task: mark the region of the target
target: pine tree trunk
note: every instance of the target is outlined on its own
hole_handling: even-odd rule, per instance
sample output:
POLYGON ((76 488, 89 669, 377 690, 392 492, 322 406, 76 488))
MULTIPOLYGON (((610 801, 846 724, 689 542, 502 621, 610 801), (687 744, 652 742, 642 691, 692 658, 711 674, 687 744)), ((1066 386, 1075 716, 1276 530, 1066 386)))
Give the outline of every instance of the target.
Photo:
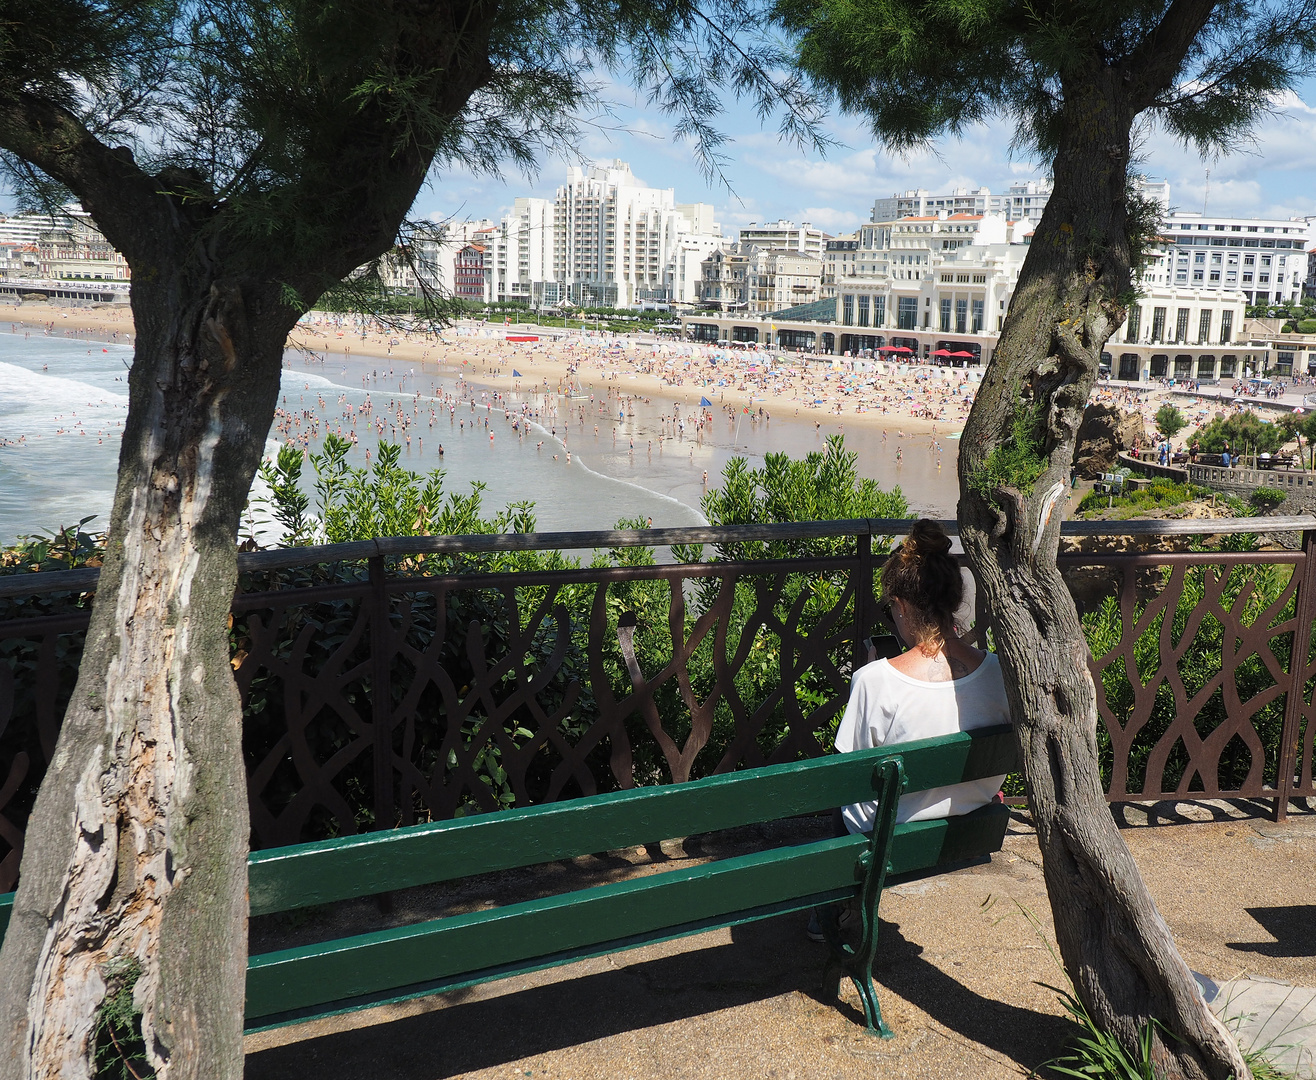
POLYGON ((1233 1039, 1206 1006, 1112 819, 1102 789, 1097 757, 1095 688, 1088 666, 1089 653, 1072 599, 1057 569, 1056 555, 1076 436, 1105 342, 1123 320, 1130 283, 1130 241, 1125 187, 1134 110, 1117 73, 1106 70, 1090 76, 1084 85, 1065 87, 1053 192, 1033 237, 1000 339, 961 439, 959 519, 963 541, 986 598, 1011 704, 1062 959, 1080 998, 1096 1022, 1134 1052, 1143 1026, 1157 1020, 1168 1028, 1155 1030, 1154 1055, 1166 1078, 1244 1079, 1250 1075, 1233 1039), (1026 455, 1003 458, 1021 416, 1041 446, 1032 478, 1026 455))
POLYGON ((128 972, 140 969, 133 993, 149 1060, 159 1077, 235 1080, 243 1073, 241 1037, 246 959, 246 857, 249 832, 239 697, 229 666, 227 619, 236 580, 235 535, 277 397, 283 345, 294 318, 269 290, 170 267, 164 259, 153 275, 136 266, 132 299, 137 339, 109 542, 77 683, 51 765, 30 819, 14 912, 0 955, 0 1078, 46 1077, 74 1080, 91 1075, 99 1009, 128 972))

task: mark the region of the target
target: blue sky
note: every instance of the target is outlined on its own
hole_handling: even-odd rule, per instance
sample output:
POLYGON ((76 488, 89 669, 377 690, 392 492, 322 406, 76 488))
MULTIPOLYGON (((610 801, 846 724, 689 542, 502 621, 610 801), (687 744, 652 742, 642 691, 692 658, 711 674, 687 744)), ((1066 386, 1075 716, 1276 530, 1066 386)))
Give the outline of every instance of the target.
MULTIPOLYGON (((751 107, 732 105, 718 125, 733 140, 726 146, 725 185, 709 184, 699 172, 689 145, 672 139, 670 118, 642 104, 625 86, 610 84, 615 116, 586 135, 578 149, 541 158, 537 174, 529 177, 508 169, 501 178, 477 177, 456 169, 438 175, 417 201, 417 216, 470 218, 501 217, 519 194, 551 198, 571 162, 618 158, 629 162, 637 177, 655 187, 674 187, 677 202, 712 202, 725 235, 754 221, 806 220, 833 233, 848 231, 869 218, 873 199, 920 186, 935 191, 958 186, 985 186, 1000 192, 1014 179, 1045 175, 1045 169, 1030 161, 1010 159, 1010 130, 1003 121, 978 127, 961 139, 941 141, 929 151, 899 158, 879 149, 862 123, 854 118, 834 115, 826 125, 839 144, 822 157, 779 139, 773 126, 761 127, 751 107)), ((1254 142, 1243 150, 1210 162, 1155 131, 1144 139, 1140 172, 1170 181, 1173 208, 1201 211, 1205 198, 1208 212, 1246 216, 1316 215, 1316 78, 1282 101, 1281 112, 1258 127, 1254 142)))

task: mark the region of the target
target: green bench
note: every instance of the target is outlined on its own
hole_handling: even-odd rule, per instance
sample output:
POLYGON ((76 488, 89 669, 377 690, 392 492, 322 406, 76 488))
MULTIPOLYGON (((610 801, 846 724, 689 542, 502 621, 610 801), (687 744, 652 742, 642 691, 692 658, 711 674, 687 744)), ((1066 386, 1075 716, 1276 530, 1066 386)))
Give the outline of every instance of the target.
MULTIPOLYGON (((772 821, 876 798, 880 806, 873 835, 825 839, 703 863, 543 898, 252 956, 249 960, 246 1007, 248 1032, 447 990, 859 896, 863 933, 857 948, 837 941, 834 920, 823 919, 832 947, 828 972, 834 994, 845 972, 859 989, 870 1030, 889 1037, 871 981, 871 967, 877 946, 877 906, 884 884, 999 850, 1008 824, 1008 808, 995 804, 954 819, 894 824, 899 794, 1012 771, 1016 755, 1010 728, 997 727, 912 743, 727 774, 677 785, 642 788, 383 832, 255 852, 249 858, 250 911, 259 916, 701 833, 772 821)), ((0 898, 0 936, 12 905, 11 894, 0 898)))

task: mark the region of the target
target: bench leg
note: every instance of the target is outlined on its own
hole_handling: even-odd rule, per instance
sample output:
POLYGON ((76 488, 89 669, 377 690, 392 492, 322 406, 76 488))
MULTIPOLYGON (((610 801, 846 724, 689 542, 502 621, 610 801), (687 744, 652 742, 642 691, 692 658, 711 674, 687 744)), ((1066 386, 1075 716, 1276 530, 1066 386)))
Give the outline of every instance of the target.
MULTIPOLYGON (((872 978, 872 967, 877 945, 877 919, 875 905, 864 912, 862 937, 857 949, 851 947, 840 939, 836 906, 819 912, 819 920, 829 947, 830 955, 824 974, 824 989, 833 1000, 839 997, 840 979, 843 974, 849 977, 860 998, 869 1032, 883 1038, 891 1038, 895 1035, 883 1020, 880 1004, 872 978)), ((862 908, 864 898, 860 897, 859 902, 862 908)))
POLYGON ((869 849, 860 858, 855 871, 863 876, 857 898, 862 932, 858 948, 852 948, 840 940, 837 907, 833 905, 819 911, 819 920, 831 954, 823 982, 829 986, 834 997, 839 993, 839 976, 842 971, 849 976, 861 999, 869 1032, 884 1038, 892 1038, 894 1034, 884 1021, 872 978, 872 967, 877 951, 878 907, 887 871, 898 803, 904 786, 903 764, 897 757, 879 761, 874 772, 873 785, 878 797, 878 811, 869 849))

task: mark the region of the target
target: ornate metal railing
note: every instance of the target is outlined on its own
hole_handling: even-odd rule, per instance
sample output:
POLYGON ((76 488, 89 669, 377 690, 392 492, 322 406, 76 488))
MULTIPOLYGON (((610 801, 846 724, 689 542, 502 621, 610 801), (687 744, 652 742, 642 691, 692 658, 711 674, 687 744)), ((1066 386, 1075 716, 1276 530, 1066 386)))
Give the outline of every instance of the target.
MULTIPOLYGON (((910 526, 908 521, 860 520, 792 525, 398 539, 242 554, 232 630, 233 664, 243 700, 253 845, 260 847, 774 763, 828 752, 865 639, 884 632, 875 589, 881 552, 910 526), (528 558, 506 566, 511 552, 610 551, 588 567, 528 558), (715 560, 656 563, 655 548, 715 544, 715 560)), ((1114 538, 1188 539, 1204 522, 1068 523, 1072 548, 1060 561, 1086 619, 1103 721, 1101 748, 1112 801, 1229 797, 1272 800, 1278 817, 1293 797, 1312 796, 1316 518, 1213 520, 1209 529, 1235 548, 1249 532, 1301 532, 1301 549, 1268 551, 1121 551, 1114 538)), ((73 682, 97 570, 0 577, 0 892, 15 881, 26 816, 52 752, 73 682)))

